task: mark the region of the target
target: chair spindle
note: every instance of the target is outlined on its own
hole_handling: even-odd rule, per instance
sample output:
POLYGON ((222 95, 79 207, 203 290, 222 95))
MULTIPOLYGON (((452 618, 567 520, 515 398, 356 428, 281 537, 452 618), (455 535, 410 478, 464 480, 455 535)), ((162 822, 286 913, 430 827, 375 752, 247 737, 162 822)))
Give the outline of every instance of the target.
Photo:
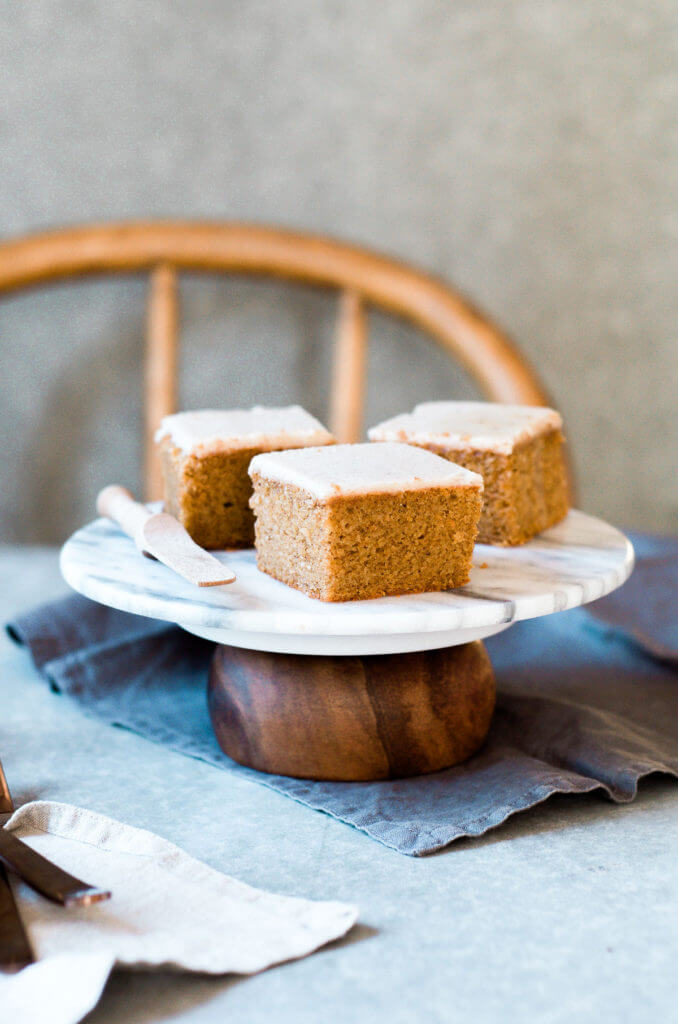
POLYGON ((176 269, 169 264, 161 263, 151 273, 147 312, 147 331, 145 377, 146 412, 145 431, 145 497, 147 501, 160 499, 162 493, 162 482, 161 469, 154 441, 154 435, 162 417, 176 411, 177 345, 179 316, 176 269))
POLYGON ((367 323, 364 305, 358 292, 347 290, 341 293, 338 327, 335 347, 330 410, 330 428, 340 443, 352 443, 361 438, 366 375, 367 337, 367 323))

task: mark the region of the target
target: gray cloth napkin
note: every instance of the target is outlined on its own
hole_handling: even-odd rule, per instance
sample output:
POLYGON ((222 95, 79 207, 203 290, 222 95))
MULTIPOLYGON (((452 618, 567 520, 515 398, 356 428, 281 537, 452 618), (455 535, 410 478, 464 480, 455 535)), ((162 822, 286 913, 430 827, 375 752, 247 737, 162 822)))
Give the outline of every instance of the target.
POLYGON ((633 800, 640 777, 656 771, 678 775, 678 698, 675 633, 675 586, 678 581, 678 543, 636 536, 639 561, 638 588, 624 587, 627 597, 607 598, 593 606, 593 616, 581 608, 516 625, 486 642, 498 678, 498 705, 488 739, 480 752, 463 765, 424 777, 372 783, 328 783, 267 775, 238 765, 221 752, 211 731, 206 702, 206 678, 213 645, 166 623, 118 612, 76 595, 37 609, 8 625, 10 636, 28 647, 38 670, 57 692, 67 694, 91 714, 266 786, 355 827, 400 853, 417 856, 437 851, 460 837, 479 835, 555 793, 580 793, 599 790, 618 803, 633 800))

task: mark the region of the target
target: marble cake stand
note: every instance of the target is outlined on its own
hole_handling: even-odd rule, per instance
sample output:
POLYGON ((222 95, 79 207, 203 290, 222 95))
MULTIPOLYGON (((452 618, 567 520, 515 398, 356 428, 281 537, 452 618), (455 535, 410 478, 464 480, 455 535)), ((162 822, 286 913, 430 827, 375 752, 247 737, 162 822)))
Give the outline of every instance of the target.
POLYGON ((265 771, 313 778, 368 779, 403 776, 438 770, 467 758, 480 745, 488 729, 494 701, 494 686, 489 659, 480 641, 522 620, 576 607, 609 593, 627 579, 633 567, 633 549, 625 536, 605 522, 572 510, 564 521, 520 548, 476 546, 470 584, 455 591, 333 604, 315 601, 257 571, 252 549, 214 553, 236 570, 236 584, 198 590, 161 564, 140 556, 132 541, 111 522, 99 519, 75 533, 61 550, 61 570, 73 589, 105 605, 178 624, 188 631, 217 642, 209 683, 211 717, 219 743, 233 759, 265 771))

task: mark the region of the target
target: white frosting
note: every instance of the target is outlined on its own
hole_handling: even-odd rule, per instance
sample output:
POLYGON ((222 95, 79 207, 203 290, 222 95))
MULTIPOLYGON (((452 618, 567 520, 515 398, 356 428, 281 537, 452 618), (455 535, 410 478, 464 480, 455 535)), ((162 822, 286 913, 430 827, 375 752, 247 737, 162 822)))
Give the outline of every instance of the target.
POLYGON ((383 422, 370 429, 368 435, 371 441, 398 441, 424 445, 433 444, 442 449, 475 449, 510 454, 518 444, 528 441, 547 431, 563 428, 560 413, 548 408, 481 402, 439 401, 418 404, 412 413, 399 415, 383 422))
POLYGON ((249 470, 251 476, 256 475, 295 486, 322 500, 341 495, 408 491, 439 487, 451 488, 468 487, 483 489, 482 477, 424 449, 397 443, 389 443, 377 445, 367 443, 308 448, 289 451, 259 454, 252 459, 249 470))
POLYGON ((183 412, 164 417, 155 435, 156 442, 168 437, 176 447, 186 453, 202 455, 219 451, 231 451, 258 447, 266 449, 329 444, 334 440, 332 436, 321 423, 299 406, 272 408, 256 406, 249 410, 203 410, 183 412))

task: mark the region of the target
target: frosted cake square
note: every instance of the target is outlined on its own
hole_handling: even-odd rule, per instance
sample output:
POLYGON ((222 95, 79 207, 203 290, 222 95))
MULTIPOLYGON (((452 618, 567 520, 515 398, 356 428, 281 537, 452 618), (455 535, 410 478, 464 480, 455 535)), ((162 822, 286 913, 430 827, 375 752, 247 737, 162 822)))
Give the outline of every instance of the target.
POLYGON ((252 492, 248 469, 251 459, 260 452, 315 445, 333 444, 334 438, 321 423, 298 405, 280 408, 255 407, 248 410, 203 410, 182 412, 163 418, 156 435, 162 462, 165 510, 177 518, 200 546, 211 549, 252 545, 254 537, 253 515, 248 503, 252 492))
POLYGON ((454 588, 467 582, 482 500, 482 478, 421 448, 392 443, 344 445, 256 455, 249 466, 254 490, 251 504, 255 514, 255 544, 259 569, 310 596, 326 601, 342 601, 454 588))
POLYGON ((562 420, 560 414, 550 408, 507 405, 497 403, 441 401, 418 404, 412 413, 400 415, 379 424, 368 431, 369 440, 379 442, 404 442, 424 448, 481 475, 484 482, 484 504, 480 520, 478 538, 480 542, 501 545, 519 545, 562 519, 568 511, 568 486, 562 448, 562 420))

